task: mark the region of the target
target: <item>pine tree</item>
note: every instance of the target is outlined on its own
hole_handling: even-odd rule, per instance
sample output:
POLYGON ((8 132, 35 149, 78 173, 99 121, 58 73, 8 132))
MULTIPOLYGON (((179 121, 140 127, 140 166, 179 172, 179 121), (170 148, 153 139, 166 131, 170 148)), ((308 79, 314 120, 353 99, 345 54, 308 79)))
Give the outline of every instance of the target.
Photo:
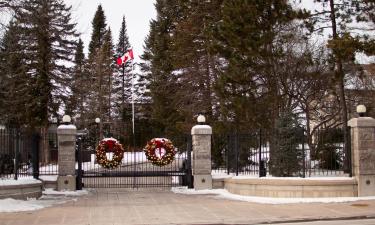
POLYGON ((12 20, 8 26, 5 34, 1 42, 0 61, 0 119, 4 123, 14 126, 20 126, 24 124, 29 124, 32 122, 30 117, 26 116, 24 112, 31 113, 32 108, 30 104, 32 101, 30 93, 31 91, 30 85, 32 84, 31 79, 26 75, 27 67, 25 62, 25 58, 22 52, 22 46, 20 46, 19 38, 19 28, 12 20))
POLYGON ((222 1, 201 1, 194 0, 190 1, 179 1, 176 10, 176 27, 172 37, 172 59, 174 70, 178 75, 179 88, 175 95, 179 102, 178 107, 185 119, 184 124, 186 131, 195 123, 194 116, 199 113, 203 113, 212 120, 214 120, 215 108, 217 99, 214 93, 213 86, 214 82, 217 78, 217 72, 215 69, 218 63, 215 57, 211 56, 209 51, 211 40, 209 32, 212 27, 220 18, 220 8, 222 1))
POLYGON ((89 58, 91 58, 94 53, 98 51, 103 44, 104 38, 104 36, 107 30, 106 29, 107 24, 106 23, 106 18, 103 10, 101 5, 100 4, 97 8, 95 15, 92 22, 93 32, 92 30, 91 40, 89 44, 89 58))
POLYGON ((110 122, 111 118, 111 98, 114 56, 112 38, 111 30, 106 28, 106 24, 104 12, 100 4, 92 21, 93 31, 89 47, 88 61, 86 65, 85 72, 88 76, 89 80, 89 89, 87 92, 87 105, 88 111, 86 117, 81 119, 83 123, 88 123, 98 117, 103 121, 99 124, 100 135, 102 137, 103 133, 103 122, 110 122))
MULTIPOLYGON (((20 104, 16 104, 18 112, 23 112, 23 121, 17 120, 32 128, 40 128, 42 137, 41 161, 48 163, 49 159, 47 132, 48 123, 51 117, 57 118, 59 110, 65 106, 68 94, 68 84, 70 80, 70 66, 74 49, 76 44, 75 39, 77 36, 75 29, 75 24, 71 22, 71 7, 67 7, 62 0, 31 0, 27 1, 21 1, 15 12, 14 21, 17 25, 17 43, 16 55, 21 57, 18 65, 23 64, 20 68, 24 69, 27 76, 22 79, 23 84, 19 85, 15 79, 10 79, 14 82, 8 86, 17 98, 24 98, 28 100, 24 105, 20 104), (30 98, 16 94, 17 92, 21 94, 27 94, 30 98)), ((24 72, 18 73, 21 76, 24 72)), ((19 99, 19 103, 23 101, 19 99)))
MULTIPOLYGON (((122 121, 125 121, 125 109, 129 104, 131 100, 131 96, 132 76, 133 76, 131 68, 131 62, 127 61, 126 63, 120 66, 115 67, 114 84, 114 94, 115 112, 122 121)), ((118 58, 128 51, 131 47, 127 33, 126 21, 124 15, 123 19, 119 34, 118 42, 117 42, 115 54, 118 58)))
POLYGON ((212 45, 213 53, 222 61, 221 65, 218 69, 220 74, 216 83, 216 89, 219 96, 222 116, 222 120, 234 124, 239 129, 248 129, 249 123, 258 128, 265 128, 270 129, 275 126, 275 122, 279 115, 279 110, 283 105, 280 93, 280 85, 278 81, 280 74, 277 68, 282 64, 283 53, 283 44, 280 40, 291 33, 285 33, 286 28, 299 16, 299 12, 295 11, 287 1, 266 0, 268 1, 248 1, 244 0, 234 1, 223 1, 221 15, 222 18, 216 27, 212 29, 212 45))
POLYGON ((86 61, 85 56, 83 51, 84 47, 83 43, 81 39, 79 39, 77 45, 75 52, 74 60, 74 64, 73 75, 71 83, 72 94, 69 99, 69 103, 66 108, 66 113, 74 117, 77 115, 84 117, 86 109, 85 110, 86 95, 85 97, 88 88, 87 81, 88 83, 87 75, 84 70, 86 61))
POLYGON ((298 122, 295 116, 292 112, 287 111, 282 113, 276 124, 276 136, 274 137, 276 140, 276 144, 278 151, 274 152, 270 157, 269 165, 270 173, 274 176, 281 177, 300 176, 298 173, 301 167, 302 157, 302 151, 297 147, 301 141, 301 136, 303 133, 299 127, 298 122))
POLYGON ((176 0, 158 0, 155 5, 157 12, 157 16, 156 20, 151 21, 150 29, 150 33, 145 42, 145 52, 141 58, 146 61, 142 65, 142 69, 147 76, 148 84, 147 90, 148 88, 150 90, 151 102, 151 118, 154 122, 156 127, 165 133, 172 133, 176 132, 176 123, 183 120, 183 119, 177 107, 178 102, 174 95, 179 88, 176 76, 173 75, 173 67, 171 55, 171 36, 174 31, 175 27, 174 23, 176 19, 175 14, 176 0))
POLYGON ((33 83, 32 94, 34 101, 32 102, 33 114, 30 116, 36 125, 43 126, 47 126, 49 117, 53 115, 57 118, 57 112, 63 105, 66 100, 65 96, 67 96, 66 88, 70 78, 71 67, 67 66, 71 62, 76 43, 74 39, 77 35, 75 29, 75 24, 71 22, 71 15, 70 13, 71 7, 67 7, 62 0, 54 0, 50 1, 44 0, 31 0, 23 2, 21 6, 22 10, 18 10, 16 14, 16 20, 20 28, 20 40, 26 59, 26 64, 28 67, 28 74, 35 82, 33 83))

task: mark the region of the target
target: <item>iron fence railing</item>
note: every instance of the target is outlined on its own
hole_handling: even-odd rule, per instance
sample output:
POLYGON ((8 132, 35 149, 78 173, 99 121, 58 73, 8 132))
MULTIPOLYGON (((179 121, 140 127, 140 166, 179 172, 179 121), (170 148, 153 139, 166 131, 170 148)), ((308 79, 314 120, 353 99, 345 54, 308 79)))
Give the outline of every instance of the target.
POLYGON ((292 176, 297 177, 332 176, 351 176, 350 149, 345 150, 344 147, 342 133, 340 129, 330 129, 320 130, 313 135, 307 138, 305 130, 301 129, 295 132, 293 137, 282 140, 277 135, 268 133, 263 131, 259 131, 248 133, 238 133, 234 132, 227 135, 213 135, 212 140, 212 167, 213 173, 222 173, 239 175, 268 176, 292 176))
POLYGON ((23 177, 32 176, 36 178, 47 175, 58 175, 57 133, 49 133, 45 136, 45 140, 36 132, 29 131, 19 128, 6 127, 1 129, 0 130, 0 177, 3 179, 18 179, 18 177, 23 177), (45 156, 44 152, 41 151, 45 151, 48 155, 48 160, 41 160, 42 155, 45 156))
POLYGON ((37 135, 26 132, 20 129, 12 128, 4 128, 0 130, 0 177, 8 179, 12 178, 17 179, 20 177, 31 176, 38 177, 38 164, 39 138, 37 135))

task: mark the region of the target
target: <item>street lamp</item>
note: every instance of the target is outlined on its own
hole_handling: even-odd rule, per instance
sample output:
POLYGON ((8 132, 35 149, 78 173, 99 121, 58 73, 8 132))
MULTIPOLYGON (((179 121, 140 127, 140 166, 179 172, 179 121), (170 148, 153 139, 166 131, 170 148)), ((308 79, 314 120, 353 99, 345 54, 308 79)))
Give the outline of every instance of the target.
POLYGON ((356 110, 359 115, 359 117, 364 117, 366 113, 366 107, 363 105, 358 105, 356 108, 356 110))
POLYGON ((99 133, 100 134, 96 136, 99 136, 99 139, 102 139, 102 125, 101 120, 98 116, 96 119, 95 117, 95 123, 98 125, 96 126, 99 133))

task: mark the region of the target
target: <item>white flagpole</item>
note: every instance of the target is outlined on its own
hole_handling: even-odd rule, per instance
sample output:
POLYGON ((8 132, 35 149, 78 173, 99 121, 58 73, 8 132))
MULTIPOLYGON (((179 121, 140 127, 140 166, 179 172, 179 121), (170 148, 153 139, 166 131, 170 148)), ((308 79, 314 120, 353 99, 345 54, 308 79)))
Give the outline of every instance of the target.
MULTIPOLYGON (((132 100, 132 124, 133 142, 133 161, 133 168, 134 174, 136 171, 136 162, 137 158, 136 155, 137 155, 135 151, 135 125, 134 100, 134 63, 132 60, 132 86, 131 90, 132 100)), ((137 177, 133 176, 133 188, 137 186, 136 183, 136 178, 137 177)))
POLYGON ((135 115, 134 110, 135 112, 134 107, 134 64, 132 61, 132 86, 131 90, 132 89, 131 93, 132 97, 132 128, 133 136, 134 138, 135 130, 135 115))

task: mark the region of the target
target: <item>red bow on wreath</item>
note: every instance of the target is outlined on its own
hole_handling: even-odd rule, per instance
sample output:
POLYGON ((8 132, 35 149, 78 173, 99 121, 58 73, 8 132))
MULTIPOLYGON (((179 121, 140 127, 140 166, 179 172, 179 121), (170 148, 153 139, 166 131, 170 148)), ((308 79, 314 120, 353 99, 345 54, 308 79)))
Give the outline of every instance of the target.
POLYGON ((107 152, 113 152, 113 149, 116 142, 113 140, 109 140, 106 142, 107 148, 107 152))
POLYGON ((156 140, 155 142, 155 146, 156 148, 160 148, 163 147, 164 143, 164 139, 160 140, 156 140))

